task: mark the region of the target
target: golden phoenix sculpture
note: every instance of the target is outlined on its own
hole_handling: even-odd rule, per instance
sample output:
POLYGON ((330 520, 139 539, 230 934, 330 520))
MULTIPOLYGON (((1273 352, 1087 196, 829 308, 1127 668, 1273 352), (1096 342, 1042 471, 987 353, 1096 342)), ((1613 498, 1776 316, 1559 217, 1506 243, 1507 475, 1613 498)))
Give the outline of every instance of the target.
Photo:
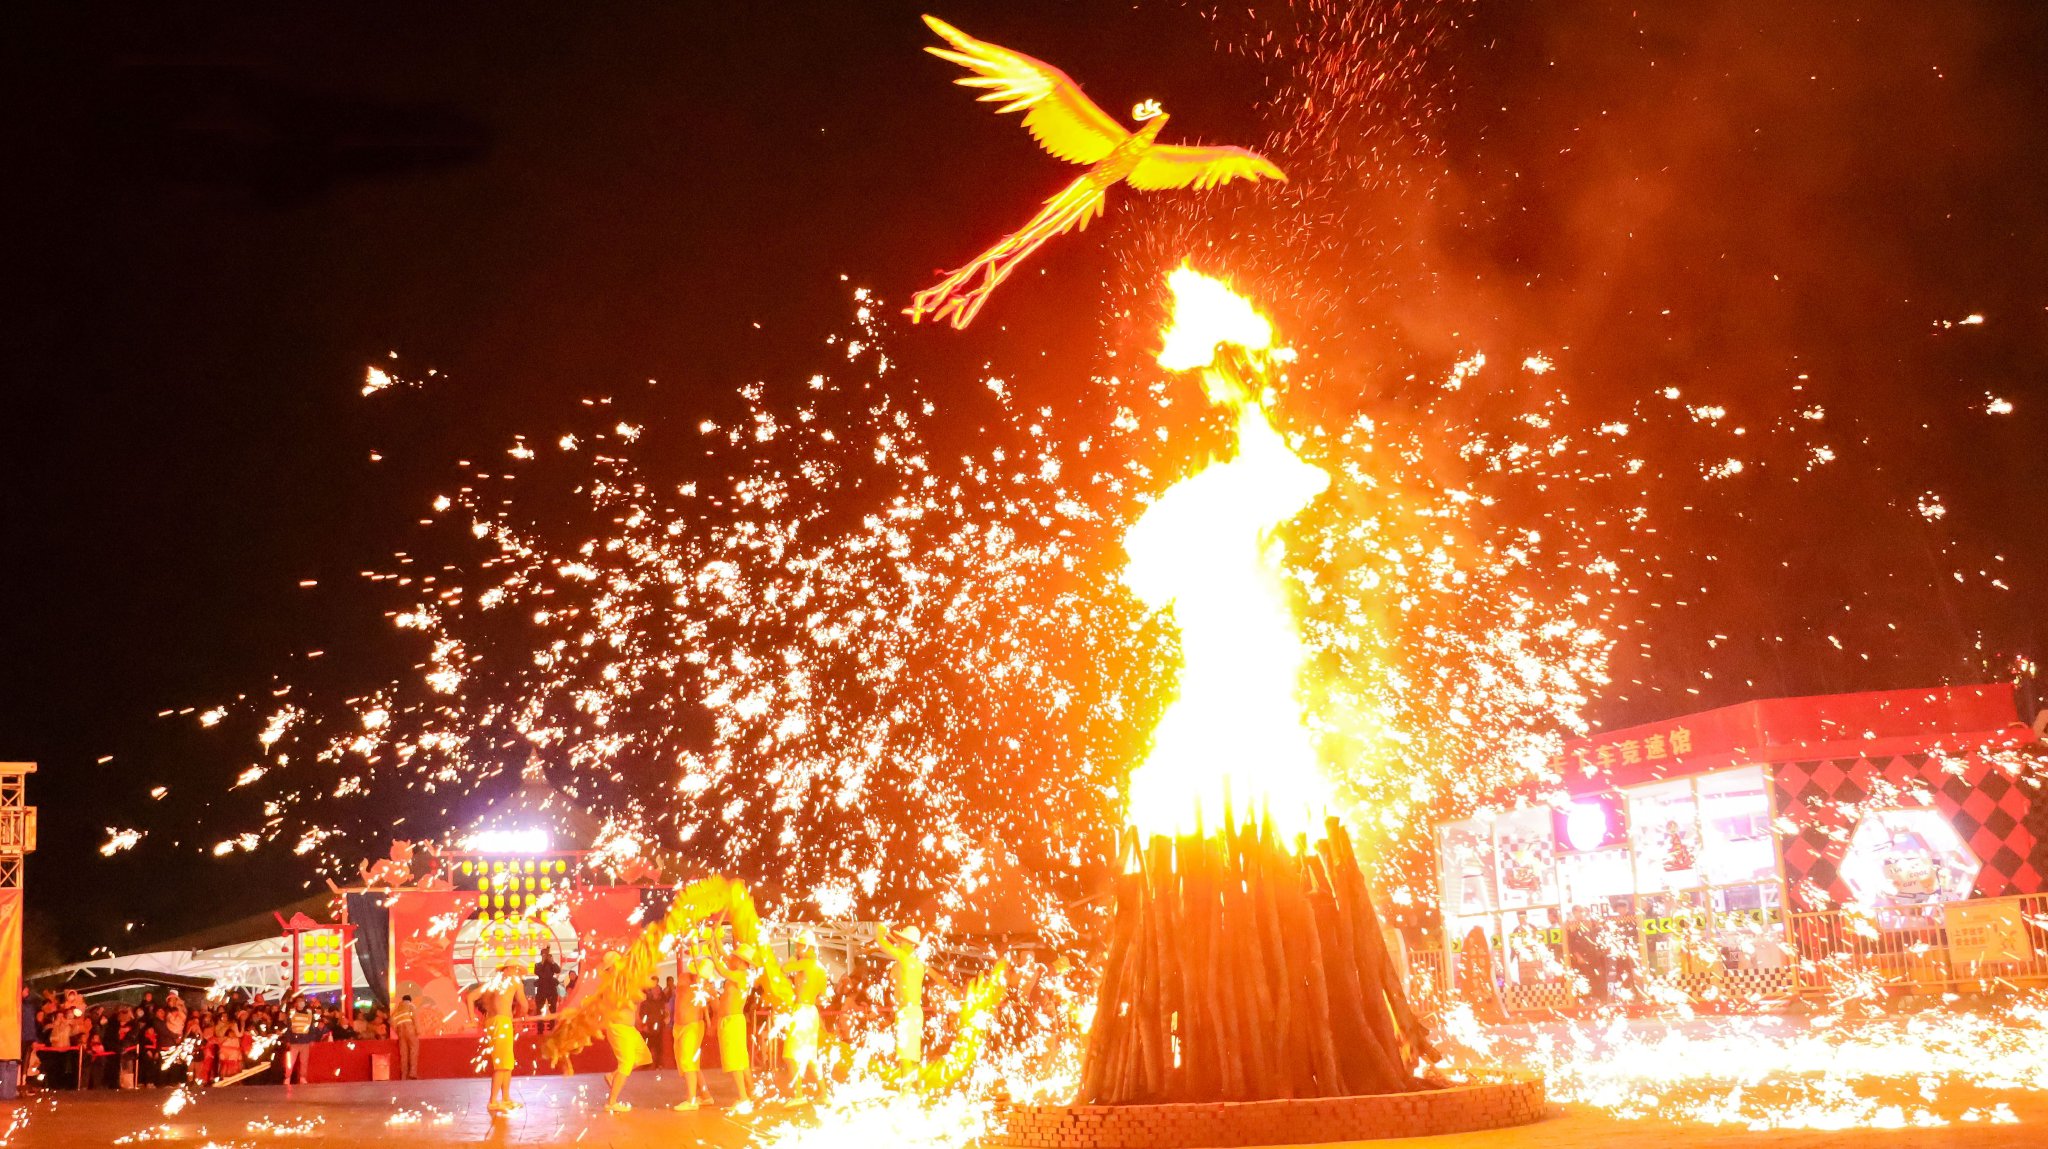
POLYGON ((1065 72, 1029 56, 975 39, 929 14, 923 20, 956 50, 930 46, 925 50, 974 73, 954 82, 987 90, 981 101, 1002 103, 997 113, 1024 111, 1023 124, 1046 152, 1067 162, 1092 166, 1049 200, 1029 222, 932 287, 917 294, 907 312, 914 323, 928 316, 964 330, 992 293, 1018 265, 1051 238, 1086 225, 1103 212, 1109 190, 1122 181, 1141 191, 1192 187, 1201 190, 1235 179, 1287 178, 1279 168, 1261 155, 1240 147, 1161 144, 1157 137, 1169 118, 1156 101, 1148 100, 1132 109, 1139 129, 1130 132, 1090 100, 1065 72))

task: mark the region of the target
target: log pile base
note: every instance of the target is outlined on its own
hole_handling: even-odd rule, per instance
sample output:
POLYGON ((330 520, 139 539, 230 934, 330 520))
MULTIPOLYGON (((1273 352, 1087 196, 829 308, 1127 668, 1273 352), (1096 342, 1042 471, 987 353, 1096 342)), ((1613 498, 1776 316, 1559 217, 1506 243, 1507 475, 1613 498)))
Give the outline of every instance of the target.
POLYGON ((1404 1093, 1235 1102, 1056 1106, 1000 1105, 991 1144, 1019 1149, 1209 1149, 1261 1145, 1293 1145, 1458 1133, 1531 1124, 1548 1114, 1542 1078, 1521 1078, 1404 1093))

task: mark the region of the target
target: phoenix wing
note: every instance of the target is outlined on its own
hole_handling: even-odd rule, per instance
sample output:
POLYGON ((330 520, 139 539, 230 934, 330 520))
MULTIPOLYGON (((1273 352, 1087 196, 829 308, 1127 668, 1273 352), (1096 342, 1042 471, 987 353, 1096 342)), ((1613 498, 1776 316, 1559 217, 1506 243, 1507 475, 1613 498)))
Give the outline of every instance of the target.
POLYGON ((1256 180, 1262 178, 1286 180, 1284 173, 1268 159, 1247 149, 1231 146, 1156 145, 1146 151, 1127 179, 1131 186, 1146 191, 1190 187, 1201 190, 1238 178, 1256 180))
POLYGON ((1089 165, 1104 159, 1130 134, 1082 93, 1078 85, 1059 69, 1034 58, 975 39, 934 16, 925 15, 924 22, 958 51, 929 46, 925 50, 976 74, 955 80, 959 85, 987 89, 981 101, 1004 101, 998 113, 1025 110, 1024 126, 1046 152, 1064 161, 1089 165))

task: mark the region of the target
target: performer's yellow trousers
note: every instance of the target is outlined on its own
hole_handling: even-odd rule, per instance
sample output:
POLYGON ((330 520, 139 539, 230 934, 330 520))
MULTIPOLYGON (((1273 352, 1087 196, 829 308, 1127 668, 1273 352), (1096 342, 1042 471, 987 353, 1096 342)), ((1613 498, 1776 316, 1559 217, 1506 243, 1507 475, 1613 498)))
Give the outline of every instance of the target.
POLYGON ((652 1057, 644 1039, 630 1023, 614 1022, 607 1026, 608 1041, 620 1071, 629 1071, 639 1066, 651 1064, 652 1057))
POLYGON ((921 1005, 898 1006, 896 1014, 895 1032, 898 1064, 911 1065, 921 1063, 924 1022, 921 1005))
POLYGON ((691 1072, 699 1071, 701 1067, 701 1058, 705 1035, 705 1023, 700 1019, 678 1024, 674 1029, 672 1039, 676 1063, 680 1070, 691 1072))
POLYGON ((750 1058, 746 1018, 741 1013, 722 1017, 717 1020, 716 1029, 722 1067, 731 1072, 742 1072, 750 1069, 750 1058))
POLYGON ((487 1020, 486 1030, 491 1066, 494 1072, 511 1072, 515 1066, 515 1030, 513 1018, 506 1016, 493 1016, 487 1020))

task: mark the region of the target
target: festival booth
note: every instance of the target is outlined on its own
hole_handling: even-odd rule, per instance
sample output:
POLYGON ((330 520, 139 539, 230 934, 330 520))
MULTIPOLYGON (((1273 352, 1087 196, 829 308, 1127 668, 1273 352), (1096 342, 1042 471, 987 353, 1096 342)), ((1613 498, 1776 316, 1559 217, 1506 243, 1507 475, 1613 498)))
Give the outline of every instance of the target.
MULTIPOLYGON (((463 1001, 463 991, 514 965, 523 971, 529 1000, 538 996, 533 970, 545 947, 560 967, 561 1007, 574 1006, 595 980, 581 978, 609 953, 625 950, 670 907, 674 886, 646 864, 592 853, 601 831, 594 821, 529 769, 519 787, 473 822, 456 852, 437 855, 404 841, 393 842, 389 858, 364 864, 361 884, 338 890, 345 908, 339 928, 354 942, 338 965, 320 948, 320 971, 341 970, 380 1008, 411 995, 420 1039, 419 1072, 422 1077, 485 1076, 479 1057, 483 1025, 463 1001)), ((370 1080, 399 1064, 395 1041, 362 1040, 316 1043, 309 1053, 313 1081, 370 1080)), ((864 945, 857 927, 815 927, 821 960, 835 980, 864 945)), ((541 1018, 530 1014, 519 1022, 516 1048, 519 1073, 538 1072, 541 1018)), ((763 940, 788 954, 798 923, 763 922, 763 940)), ((582 1050, 572 1061, 578 1072, 610 1070, 610 1054, 600 1045, 582 1050)), ((657 982, 677 974, 671 958, 656 969, 657 982)), ((705 1066, 717 1066, 715 1043, 706 1045, 705 1066)))
MULTIPOLYGON (((347 915, 355 936, 354 959, 363 972, 364 988, 384 1007, 406 995, 412 996, 421 1041, 419 1071, 423 1077, 482 1076, 477 1061, 482 1024, 463 1002, 463 991, 513 964, 526 971, 529 996, 536 991, 530 972, 546 946, 563 969, 562 986, 572 985, 578 971, 603 952, 629 946, 644 918, 666 897, 667 889, 597 883, 599 875, 585 867, 586 853, 552 849, 541 839, 440 857, 433 871, 404 886, 345 890, 347 915)), ((359 1041, 316 1044, 310 1056, 313 1080, 368 1080, 376 1073, 378 1054, 397 1064, 395 1041, 359 1041)), ((520 1064, 537 1068, 537 1019, 529 1018, 520 1030, 520 1064)))
MULTIPOLYGON (((669 890, 652 872, 628 865, 624 875, 591 864, 600 826, 530 766, 516 787, 473 819, 454 852, 439 853, 403 840, 393 841, 388 858, 364 863, 360 883, 336 890, 343 908, 339 924, 352 942, 342 965, 357 989, 353 997, 386 1009, 410 994, 420 1037, 419 1072, 422 1077, 485 1076, 479 1058, 482 1024, 463 1002, 463 991, 514 965, 524 970, 529 998, 537 992, 532 970, 546 946, 560 965, 564 1005, 574 1002, 577 975, 605 952, 628 946, 648 918, 666 908, 669 890)), ((315 1081, 370 1080, 397 1069, 396 1041, 359 1040, 317 1043, 310 1050, 310 1074, 315 1081)), ((538 1017, 521 1022, 517 1048, 521 1072, 538 1071, 538 1017)), ((603 1067, 604 1058, 587 1051, 574 1062, 579 1072, 603 1067)))
POLYGON ((2012 687, 1997 685, 1761 700, 1608 733, 1566 746, 1565 802, 1445 823, 1436 831, 1446 970, 1456 972, 1460 950, 1475 928, 1489 939, 1502 1001, 1508 1008, 1559 1008, 1623 982, 1669 986, 1697 1001, 1769 1000, 1854 975, 1897 984, 1958 984, 1981 977, 2048 978, 2048 940, 2024 923, 2042 918, 2043 875, 2048 873, 2048 799, 2017 775, 2038 759, 2036 734, 2016 720, 2012 687))

